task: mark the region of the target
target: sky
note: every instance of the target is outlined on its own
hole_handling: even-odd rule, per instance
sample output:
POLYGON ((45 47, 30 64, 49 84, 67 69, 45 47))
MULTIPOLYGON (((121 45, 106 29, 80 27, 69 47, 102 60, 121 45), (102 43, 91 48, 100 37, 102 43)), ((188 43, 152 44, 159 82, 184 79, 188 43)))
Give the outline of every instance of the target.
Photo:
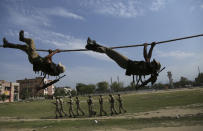
MULTIPOLYGON (((108 47, 112 46, 116 46, 155 42, 192 35, 203 34, 203 0, 0 0, 0 39, 6 38, 9 42, 21 44, 25 44, 18 40, 18 34, 20 30, 24 30, 26 37, 32 38, 35 42, 37 49, 72 49, 85 48, 87 37, 95 40, 99 43, 108 47)), ((76 83, 95 84, 101 81, 105 81, 110 82, 110 80, 117 81, 118 76, 120 81, 127 85, 132 81, 133 78, 125 75, 125 70, 121 68, 112 60, 104 54, 97 53, 90 51, 78 52, 60 53, 53 56, 53 61, 57 63, 60 62, 66 66, 66 77, 56 84, 58 86, 69 86, 75 89, 76 83)), ((171 71, 173 76, 174 81, 178 81, 182 75, 193 81, 198 74, 198 67, 203 71, 203 37, 196 38, 168 43, 155 46, 152 56, 166 68, 159 76, 157 82, 168 83, 167 71, 171 71)), ((32 71, 32 66, 29 62, 26 54, 19 50, 4 48, 0 48, 0 80, 13 81, 29 78, 33 78, 39 76, 32 71)), ((131 59, 140 61, 144 60, 143 55, 143 47, 127 48, 117 49, 115 50, 131 59)), ((42 56, 47 56, 46 52, 38 52, 42 56)), ((55 77, 50 77, 50 79, 55 79, 55 77)))

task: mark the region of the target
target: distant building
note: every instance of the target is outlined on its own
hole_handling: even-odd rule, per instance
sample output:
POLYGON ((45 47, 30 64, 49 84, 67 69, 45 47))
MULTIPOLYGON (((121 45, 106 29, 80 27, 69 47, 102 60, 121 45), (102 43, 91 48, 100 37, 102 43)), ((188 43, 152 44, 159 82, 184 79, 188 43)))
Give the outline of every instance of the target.
POLYGON ((43 81, 43 77, 37 77, 33 79, 29 79, 25 78, 24 80, 17 80, 17 81, 20 85, 20 91, 22 95, 20 95, 21 99, 23 94, 22 93, 22 92, 26 92, 29 96, 30 97, 38 96, 43 95, 53 95, 54 93, 54 86, 52 85, 48 87, 45 89, 43 89, 38 92, 36 92, 36 88, 38 87, 42 87, 43 85, 52 81, 53 80, 49 80, 45 78, 43 82, 42 79, 43 81))
MULTIPOLYGON (((3 102, 11 102, 18 101, 19 99, 19 88, 20 90, 19 85, 19 83, 9 82, 8 82, 4 80, 0 80, 0 95, 6 94, 5 95, 5 101, 3 102)), ((2 102, 1 99, 0 101, 2 102)))

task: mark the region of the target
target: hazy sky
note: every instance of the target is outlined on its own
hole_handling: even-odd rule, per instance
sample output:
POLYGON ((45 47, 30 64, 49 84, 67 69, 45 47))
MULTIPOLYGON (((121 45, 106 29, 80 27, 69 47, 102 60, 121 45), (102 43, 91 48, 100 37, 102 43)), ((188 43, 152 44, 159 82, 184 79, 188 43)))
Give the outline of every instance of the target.
MULTIPOLYGON (((0 0, 0 39, 6 37, 9 42, 24 44, 18 40, 18 33, 22 28, 25 32, 25 36, 33 38, 38 49, 68 49, 85 48, 87 36, 106 46, 116 46, 166 40, 181 37, 199 34, 203 34, 203 0, 0 0)), ((113 61, 103 54, 96 53, 89 51, 87 52, 82 52, 60 53, 54 56, 53 60, 57 63, 61 61, 66 67, 66 77, 57 84, 59 86, 68 86, 75 87, 76 83, 80 82, 88 84, 93 83, 93 84, 104 80, 110 82, 111 76, 113 81, 117 80, 117 76, 127 85, 132 81, 132 77, 125 76, 125 71, 121 68, 113 61)), ((178 81, 182 75, 193 81, 197 74, 199 65, 201 72, 203 69, 203 37, 196 38, 159 45, 155 47, 152 57, 161 62, 166 68, 160 75, 157 82, 168 83, 167 70, 172 72, 174 81, 178 81)), ((5 48, 0 48, 0 79, 10 81, 14 81, 26 78, 33 78, 37 76, 32 70, 32 65, 28 62, 27 55, 23 52, 19 50, 5 48)), ((117 49, 119 52, 133 60, 144 60, 143 55, 143 46, 136 48, 117 49)), ((39 52, 43 57, 48 53, 39 52)))

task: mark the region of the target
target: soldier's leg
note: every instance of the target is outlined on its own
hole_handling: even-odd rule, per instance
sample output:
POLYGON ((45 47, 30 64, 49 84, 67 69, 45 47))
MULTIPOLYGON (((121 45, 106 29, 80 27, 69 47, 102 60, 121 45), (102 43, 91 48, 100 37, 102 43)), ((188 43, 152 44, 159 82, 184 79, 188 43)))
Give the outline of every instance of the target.
POLYGON ((85 115, 84 111, 79 107, 79 109, 83 116, 85 115))
POLYGON ((22 29, 19 33, 19 40, 26 43, 28 45, 29 49, 28 53, 29 53, 31 57, 35 57, 38 56, 38 52, 37 54, 35 45, 34 40, 33 40, 30 38, 25 38, 24 36, 24 32, 22 29))
POLYGON ((14 44, 7 41, 6 38, 3 38, 3 47, 6 48, 12 48, 19 49, 23 51, 27 52, 28 48, 26 45, 14 44))
POLYGON ((100 105, 100 116, 102 116, 102 105, 100 105))
POLYGON ((113 106, 113 110, 115 114, 118 114, 116 110, 115 109, 114 104, 113 106))
POLYGON ((79 107, 77 105, 76 111, 78 117, 79 115, 79 107))
POLYGON ((104 53, 109 57, 115 61, 119 66, 125 69, 127 68, 128 60, 128 58, 122 55, 114 50, 100 45, 88 38, 87 42, 86 49, 95 51, 100 53, 104 53))
POLYGON ((71 110, 70 106, 69 109, 69 117, 72 117, 71 110))

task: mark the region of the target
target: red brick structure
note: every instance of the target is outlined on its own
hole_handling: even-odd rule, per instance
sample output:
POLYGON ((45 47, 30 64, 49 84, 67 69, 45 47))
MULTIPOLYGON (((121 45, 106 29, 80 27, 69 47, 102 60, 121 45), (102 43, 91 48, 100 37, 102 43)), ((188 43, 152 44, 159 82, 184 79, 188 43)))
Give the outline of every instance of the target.
POLYGON ((25 78, 24 80, 17 80, 17 81, 20 85, 20 92, 24 91, 28 92, 30 97, 44 95, 53 95, 54 93, 54 87, 53 85, 48 87, 49 88, 43 89, 45 90, 40 90, 37 94, 36 89, 36 88, 40 86, 40 87, 43 86, 44 83, 48 83, 52 80, 49 80, 45 78, 43 83, 42 79, 43 81, 43 77, 37 77, 33 79, 29 79, 25 78))
MULTIPOLYGON (((3 95, 4 94, 6 98, 4 102, 11 102, 18 101, 19 99, 19 83, 9 82, 8 82, 4 80, 0 80, 0 95, 3 95)), ((4 101, 0 101, 1 102, 2 102, 4 101)))

